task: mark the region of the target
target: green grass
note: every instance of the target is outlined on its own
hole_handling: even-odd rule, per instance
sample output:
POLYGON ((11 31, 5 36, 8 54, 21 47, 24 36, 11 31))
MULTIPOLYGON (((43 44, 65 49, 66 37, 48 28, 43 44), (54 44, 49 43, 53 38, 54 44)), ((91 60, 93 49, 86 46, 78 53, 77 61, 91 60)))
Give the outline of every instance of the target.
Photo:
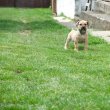
POLYGON ((63 49, 65 41, 67 35, 70 30, 58 24, 52 19, 52 15, 50 9, 28 9, 0 8, 0 110, 110 110, 110 45, 98 38, 92 37, 94 36, 89 35, 89 49, 87 52, 83 51, 82 47, 84 46, 80 45, 80 52, 73 52, 73 43, 70 44, 70 48, 66 51, 63 49))

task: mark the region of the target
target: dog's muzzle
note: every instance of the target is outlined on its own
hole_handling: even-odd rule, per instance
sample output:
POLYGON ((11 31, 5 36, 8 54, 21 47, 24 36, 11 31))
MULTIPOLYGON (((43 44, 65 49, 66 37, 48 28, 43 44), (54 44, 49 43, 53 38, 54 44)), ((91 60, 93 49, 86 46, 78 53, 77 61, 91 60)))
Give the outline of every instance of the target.
POLYGON ((79 30, 82 36, 83 35, 86 33, 86 27, 83 27, 79 30))

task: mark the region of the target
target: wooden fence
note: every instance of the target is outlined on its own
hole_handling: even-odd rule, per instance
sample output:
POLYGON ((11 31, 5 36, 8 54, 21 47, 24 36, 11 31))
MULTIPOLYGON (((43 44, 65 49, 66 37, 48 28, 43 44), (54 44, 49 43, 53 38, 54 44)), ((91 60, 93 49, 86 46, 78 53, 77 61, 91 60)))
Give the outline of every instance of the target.
POLYGON ((0 7, 41 7, 46 8, 50 6, 50 0, 0 0, 0 7))

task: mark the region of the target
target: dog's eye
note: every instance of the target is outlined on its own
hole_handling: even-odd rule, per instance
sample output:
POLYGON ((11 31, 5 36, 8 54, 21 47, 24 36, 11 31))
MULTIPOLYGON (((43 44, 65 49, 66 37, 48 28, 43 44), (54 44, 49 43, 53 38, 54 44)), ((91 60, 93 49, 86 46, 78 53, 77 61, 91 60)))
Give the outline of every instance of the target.
POLYGON ((83 24, 86 25, 88 24, 83 24))
POLYGON ((81 26, 82 26, 82 24, 78 24, 81 26))

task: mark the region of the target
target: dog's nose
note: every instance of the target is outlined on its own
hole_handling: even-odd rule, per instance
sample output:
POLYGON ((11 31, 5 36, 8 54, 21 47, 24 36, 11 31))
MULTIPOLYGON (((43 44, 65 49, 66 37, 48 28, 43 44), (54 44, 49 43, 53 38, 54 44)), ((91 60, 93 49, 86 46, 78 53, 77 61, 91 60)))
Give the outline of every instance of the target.
POLYGON ((83 29, 87 28, 85 27, 87 26, 82 26, 83 29))

